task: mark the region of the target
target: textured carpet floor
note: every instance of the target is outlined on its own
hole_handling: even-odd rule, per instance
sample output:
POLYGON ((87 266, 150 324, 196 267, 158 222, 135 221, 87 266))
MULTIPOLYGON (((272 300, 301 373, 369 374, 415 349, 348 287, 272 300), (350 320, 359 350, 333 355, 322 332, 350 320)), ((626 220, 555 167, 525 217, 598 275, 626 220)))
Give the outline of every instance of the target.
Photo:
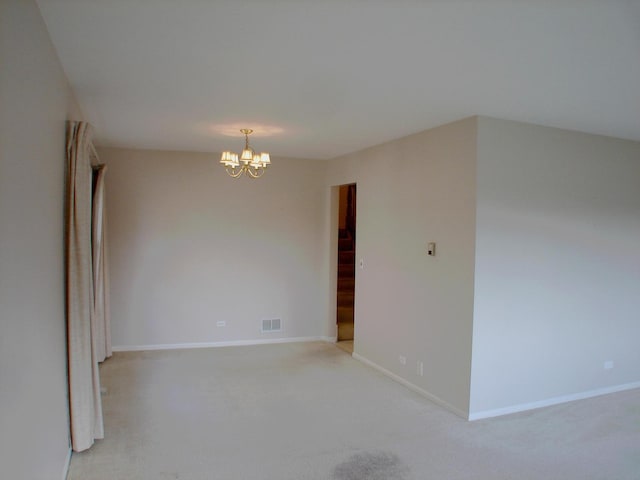
POLYGON ((467 422, 412 392, 357 361, 331 343, 310 343, 145 352, 117 353, 101 366, 106 437, 89 451, 72 455, 69 480, 210 480, 214 479, 263 480, 422 480, 488 479, 640 480, 640 389, 493 419, 467 422))

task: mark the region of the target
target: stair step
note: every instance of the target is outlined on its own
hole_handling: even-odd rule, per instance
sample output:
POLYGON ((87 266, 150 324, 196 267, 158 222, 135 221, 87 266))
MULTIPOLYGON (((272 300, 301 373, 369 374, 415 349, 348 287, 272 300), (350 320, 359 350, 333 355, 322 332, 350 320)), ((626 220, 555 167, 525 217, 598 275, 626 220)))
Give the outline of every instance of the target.
POLYGON ((348 307, 353 307, 354 303, 354 294, 350 292, 348 293, 338 292, 337 295, 337 306, 339 307, 343 306, 348 307))
POLYGON ((341 251, 349 250, 353 250, 353 243, 352 239, 348 238, 340 238, 339 240, 338 249, 341 251))
POLYGON ((347 264, 343 264, 345 265, 338 265, 338 276, 339 278, 346 277, 354 277, 355 275, 355 265, 347 264))
POLYGON ((355 252, 353 251, 340 251, 338 255, 338 263, 341 264, 353 264, 355 261, 355 252))
POLYGON ((339 276, 337 282, 337 290, 340 291, 353 291, 353 290, 355 286, 355 278, 352 276, 339 276))

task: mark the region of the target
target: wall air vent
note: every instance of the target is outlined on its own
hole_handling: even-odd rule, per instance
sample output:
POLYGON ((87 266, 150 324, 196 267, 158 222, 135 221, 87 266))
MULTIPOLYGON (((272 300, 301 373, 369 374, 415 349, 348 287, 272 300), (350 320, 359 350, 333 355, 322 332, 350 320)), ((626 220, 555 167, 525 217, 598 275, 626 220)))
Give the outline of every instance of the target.
POLYGON ((265 333, 274 332, 281 332, 281 319, 266 319, 262 320, 261 327, 261 332, 265 333))

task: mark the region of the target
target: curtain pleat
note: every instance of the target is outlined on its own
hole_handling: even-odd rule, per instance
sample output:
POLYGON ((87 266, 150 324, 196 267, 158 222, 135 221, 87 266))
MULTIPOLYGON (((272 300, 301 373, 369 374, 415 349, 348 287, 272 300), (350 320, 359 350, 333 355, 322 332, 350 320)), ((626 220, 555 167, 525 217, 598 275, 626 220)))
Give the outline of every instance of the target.
POLYGON ((108 262, 106 224, 105 184, 104 180, 107 166, 101 165, 96 168, 96 178, 93 196, 92 248, 93 262, 94 310, 92 328, 97 360, 101 362, 112 355, 110 330, 109 293, 108 262))
POLYGON ((92 129, 87 122, 72 122, 68 124, 67 139, 68 182, 67 189, 66 274, 68 361, 70 412, 72 447, 74 451, 81 451, 89 448, 96 439, 104 437, 98 361, 92 333, 92 316, 94 309, 92 263, 92 170, 90 159, 92 129))

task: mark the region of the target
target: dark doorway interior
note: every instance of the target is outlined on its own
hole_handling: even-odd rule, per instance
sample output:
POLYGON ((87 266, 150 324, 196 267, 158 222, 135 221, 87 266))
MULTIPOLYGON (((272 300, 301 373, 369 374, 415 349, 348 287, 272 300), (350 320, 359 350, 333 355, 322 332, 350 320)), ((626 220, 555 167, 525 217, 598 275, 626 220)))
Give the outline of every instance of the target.
POLYGON ((354 341, 354 314, 355 292, 355 261, 356 239, 356 184, 340 185, 339 192, 338 264, 337 269, 337 310, 336 314, 337 328, 337 341, 354 341))

